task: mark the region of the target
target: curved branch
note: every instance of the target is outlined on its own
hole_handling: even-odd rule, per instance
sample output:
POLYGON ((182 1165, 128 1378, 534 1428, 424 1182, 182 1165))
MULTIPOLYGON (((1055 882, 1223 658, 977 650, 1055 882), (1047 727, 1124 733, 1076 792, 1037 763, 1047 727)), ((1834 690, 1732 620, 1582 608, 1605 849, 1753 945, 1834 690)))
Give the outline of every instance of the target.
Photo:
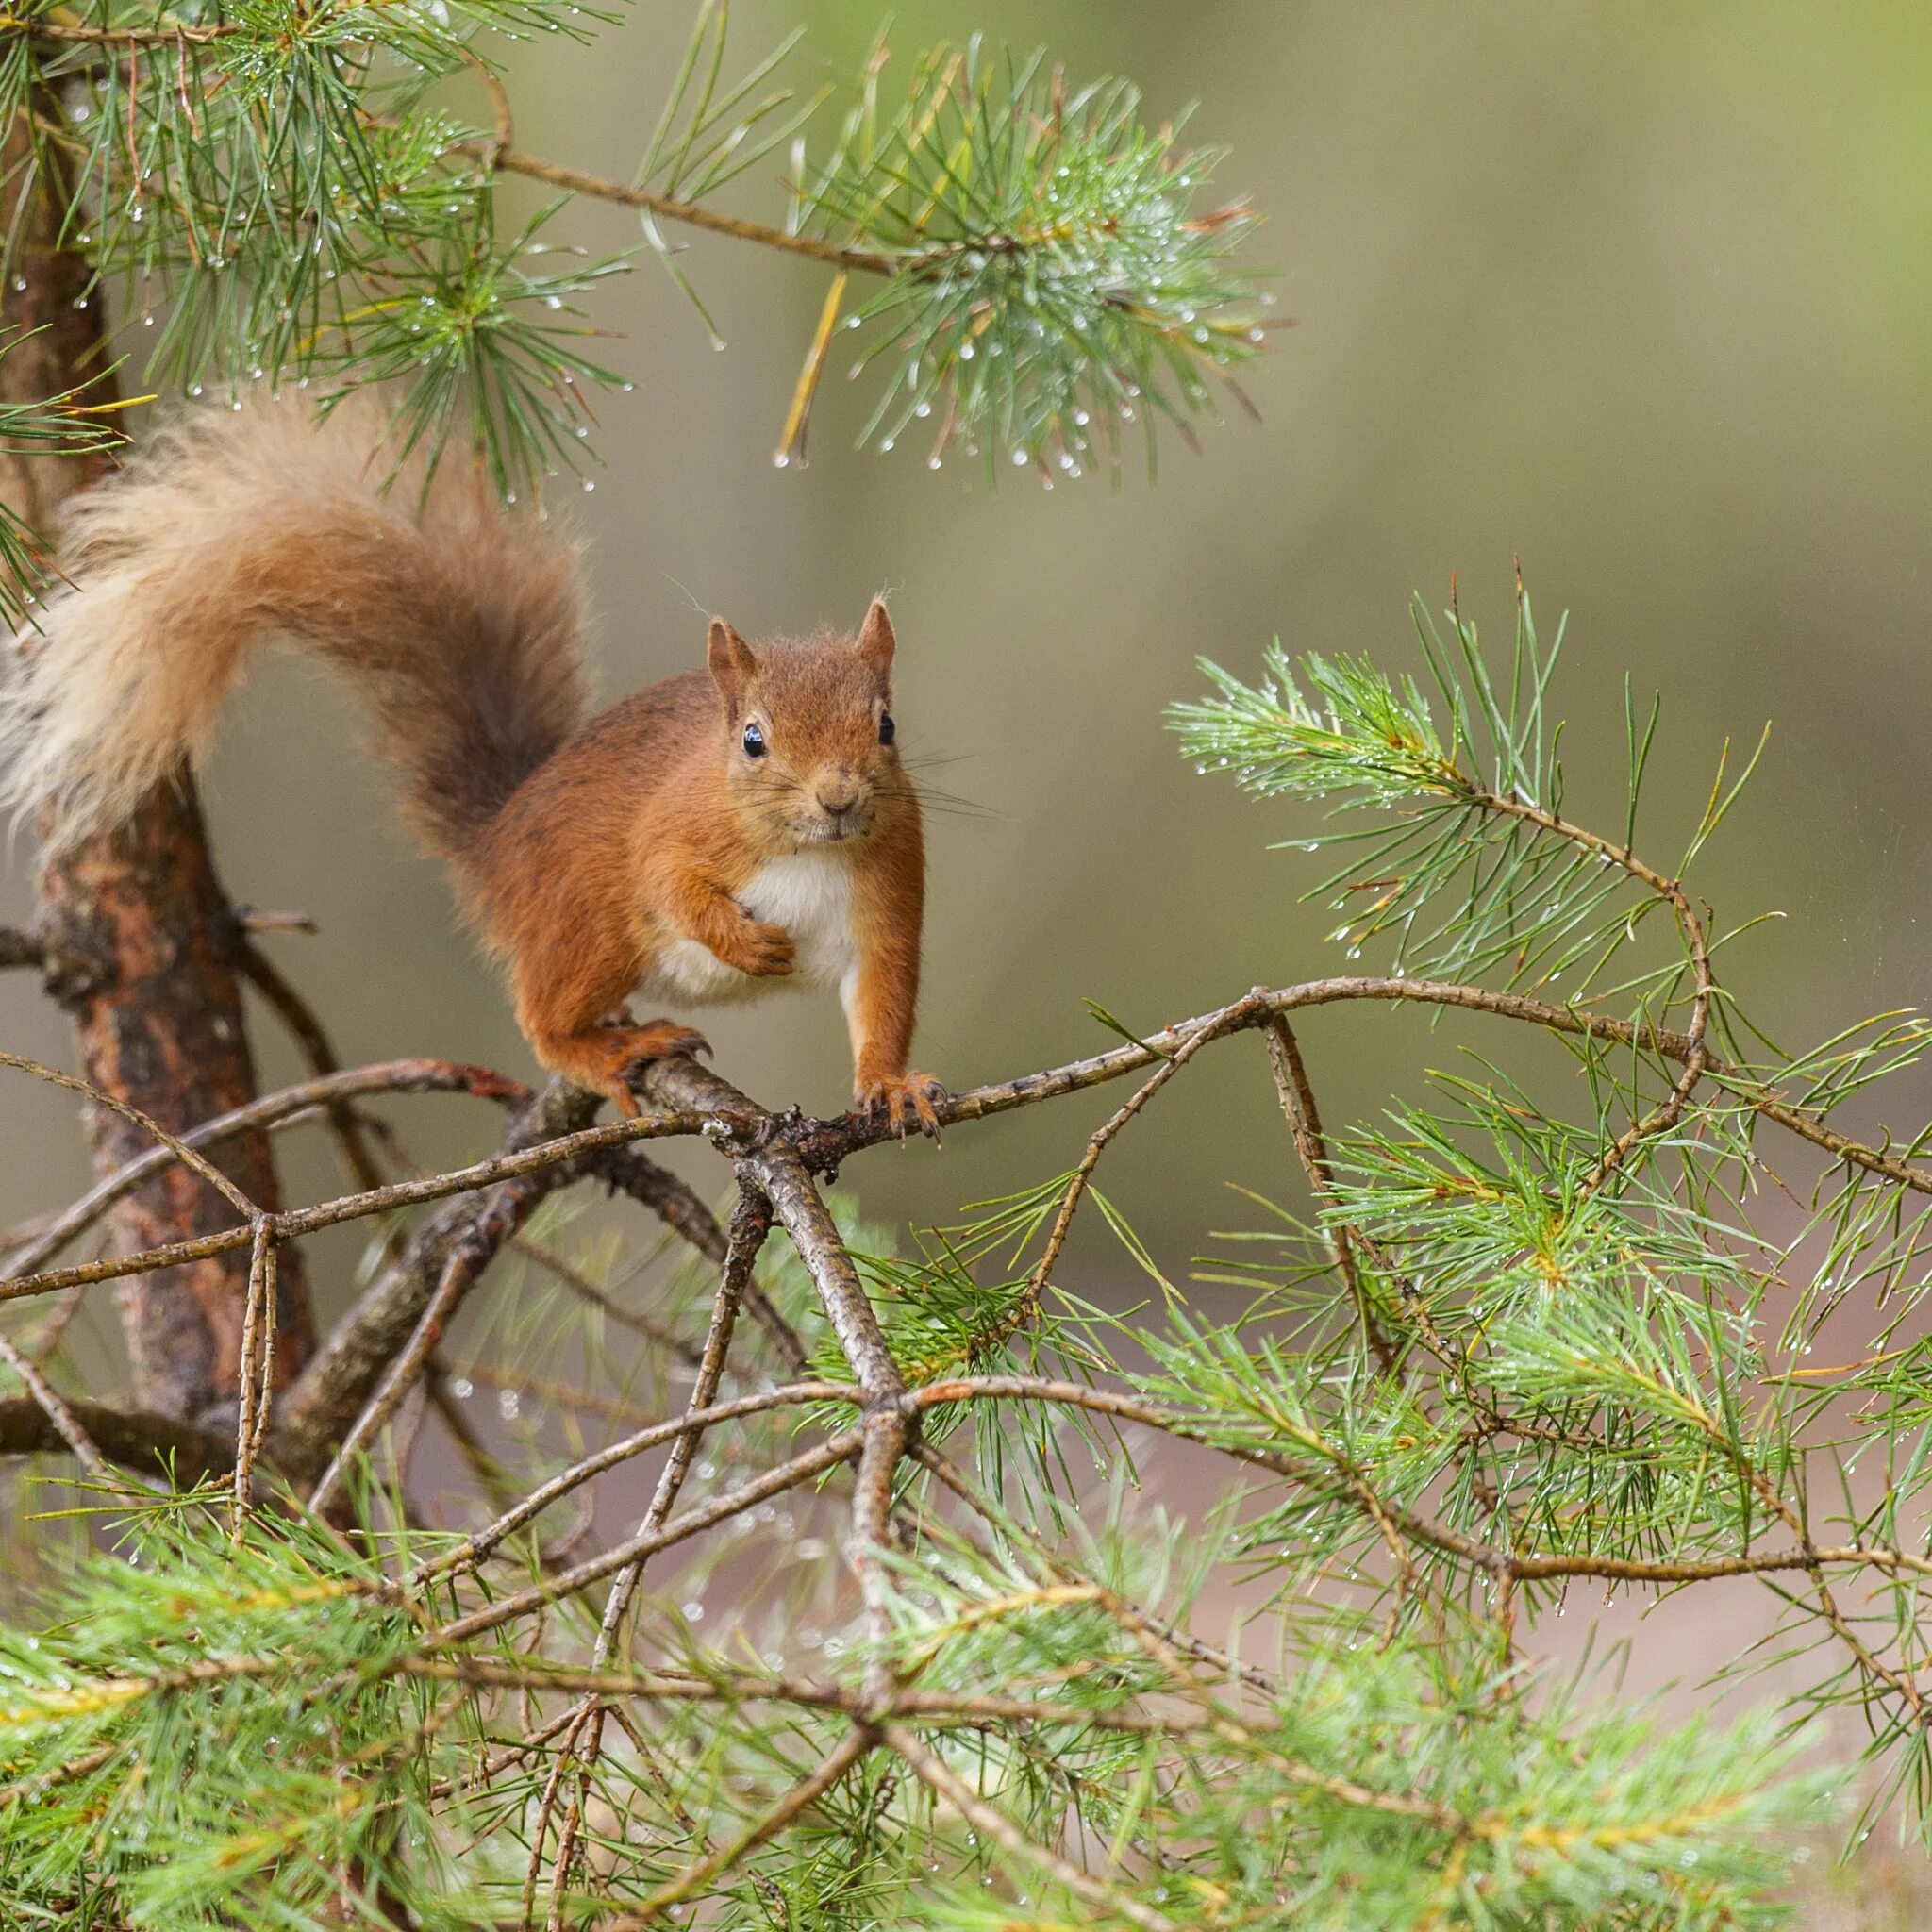
MULTIPOLYGON (((1276 1015, 1322 1005, 1360 1001, 1457 1008, 1535 1024, 1560 1035, 1638 1046, 1682 1063, 1694 1046, 1686 1034, 1555 1006, 1523 995, 1454 983, 1347 974, 1266 991, 1150 1036, 1146 1041, 954 1095, 938 1109, 943 1126, 982 1119, 1105 1083, 1169 1058, 1203 1028, 1229 1034, 1264 1025, 1276 1015)), ((724 1098, 712 1112, 681 1108, 592 1127, 462 1169, 280 1213, 277 1228, 285 1240, 394 1208, 442 1199, 570 1160, 592 1160, 642 1140, 710 1133, 784 1140, 805 1170, 833 1171, 853 1154, 894 1137, 883 1119, 847 1116, 783 1124, 720 1081, 724 1098)), ((1837 1132, 1724 1059, 1710 1055, 1704 1071, 1747 1107, 1840 1159, 1922 1193, 1932 1194, 1932 1173, 1837 1132)), ((251 1230, 243 1226, 75 1267, 0 1276, 0 1301, 133 1274, 249 1245, 251 1230)))
MULTIPOLYGON (((233 1467, 235 1443, 232 1435, 152 1413, 122 1410, 99 1402, 76 1400, 66 1405, 102 1457, 147 1475, 171 1475, 177 1484, 187 1486, 228 1475, 233 1467)), ((42 1407, 30 1398, 0 1398, 0 1457, 69 1452, 71 1448, 42 1407)))

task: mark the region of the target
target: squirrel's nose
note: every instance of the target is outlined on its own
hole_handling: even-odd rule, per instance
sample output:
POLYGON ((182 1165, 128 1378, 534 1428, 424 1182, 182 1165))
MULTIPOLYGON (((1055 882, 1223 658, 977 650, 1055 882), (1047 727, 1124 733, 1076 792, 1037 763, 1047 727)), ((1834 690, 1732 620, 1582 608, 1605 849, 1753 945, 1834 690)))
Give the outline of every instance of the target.
POLYGON ((836 816, 849 810, 858 800, 860 788, 851 772, 841 769, 820 775, 815 786, 815 796, 820 807, 827 813, 836 816))

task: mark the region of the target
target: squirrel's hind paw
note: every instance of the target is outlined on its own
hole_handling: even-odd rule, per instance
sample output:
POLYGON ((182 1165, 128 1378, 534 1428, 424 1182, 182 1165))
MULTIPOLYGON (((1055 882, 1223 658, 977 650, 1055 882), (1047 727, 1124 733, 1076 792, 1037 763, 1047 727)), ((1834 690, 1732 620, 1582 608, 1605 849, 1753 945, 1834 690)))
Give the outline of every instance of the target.
POLYGON ((560 1072, 606 1095, 626 1118, 636 1118, 641 1109, 631 1082, 652 1061, 677 1056, 694 1057, 711 1050, 702 1033, 665 1019, 639 1026, 607 1024, 552 1046, 546 1059, 560 1072))

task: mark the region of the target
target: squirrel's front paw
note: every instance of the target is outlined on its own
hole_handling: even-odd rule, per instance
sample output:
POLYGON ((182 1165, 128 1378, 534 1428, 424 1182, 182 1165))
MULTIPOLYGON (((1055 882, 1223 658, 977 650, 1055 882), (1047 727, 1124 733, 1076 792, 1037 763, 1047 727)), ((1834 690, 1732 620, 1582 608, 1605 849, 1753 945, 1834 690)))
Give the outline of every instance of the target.
POLYGON ((781 925, 763 924, 748 917, 724 936, 724 943, 713 942, 711 949, 725 964, 753 976, 784 976, 794 971, 795 948, 790 933, 781 925))
POLYGON ((938 1108, 949 1098, 947 1091, 933 1075, 908 1070, 901 1074, 859 1078, 855 1089, 856 1108, 862 1115, 883 1112, 891 1130, 902 1140, 914 1127, 938 1141, 941 1134, 938 1108))

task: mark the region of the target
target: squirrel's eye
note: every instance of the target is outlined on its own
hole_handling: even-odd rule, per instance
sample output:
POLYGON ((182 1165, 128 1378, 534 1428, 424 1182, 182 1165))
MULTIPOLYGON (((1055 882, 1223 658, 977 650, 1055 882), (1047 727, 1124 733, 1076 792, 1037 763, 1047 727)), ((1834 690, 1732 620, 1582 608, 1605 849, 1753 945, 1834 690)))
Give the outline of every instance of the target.
POLYGON ((748 724, 744 728, 742 745, 745 755, 752 758, 758 758, 765 756, 768 748, 763 732, 757 724, 748 724))
POLYGON ((891 745, 894 741, 896 729, 894 722, 891 715, 888 713, 881 716, 878 730, 878 741, 883 745, 891 745))

